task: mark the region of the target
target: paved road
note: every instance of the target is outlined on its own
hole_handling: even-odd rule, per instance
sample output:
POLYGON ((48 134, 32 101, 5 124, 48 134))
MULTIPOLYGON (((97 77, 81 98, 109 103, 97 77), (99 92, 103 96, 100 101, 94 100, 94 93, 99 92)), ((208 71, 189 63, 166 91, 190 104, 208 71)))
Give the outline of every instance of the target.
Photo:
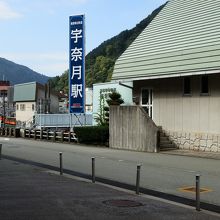
POLYGON ((183 156, 148 153, 124 151, 120 150, 114 150, 106 148, 65 144, 19 139, 0 138, 0 142, 3 143, 3 154, 39 162, 55 166, 58 166, 58 154, 61 150, 63 152, 64 168, 80 172, 87 174, 91 174, 91 157, 96 157, 96 174, 97 176, 119 181, 134 185, 136 176, 136 166, 140 163, 142 164, 141 173, 141 187, 142 187, 188 198, 194 199, 195 195, 191 192, 184 192, 179 189, 183 187, 194 186, 195 184, 195 175, 200 172, 201 176, 201 187, 210 189, 212 191, 201 194, 201 199, 202 201, 220 206, 220 161, 212 159, 198 158, 183 156))
MULTIPOLYGON (((75 219, 80 220, 91 220, 139 220, 144 219, 153 220, 174 220, 178 219, 187 220, 215 220, 220 219, 220 215, 215 214, 204 211, 198 212, 191 208, 173 204, 147 197, 137 196, 128 192, 124 192, 101 185, 57 175, 46 171, 48 170, 3 159, 0 163, 0 220, 71 220, 75 219), (120 207, 110 205, 110 200, 118 201, 125 200, 141 206, 134 207, 120 207)), ((127 201, 124 205, 129 205, 127 201)))

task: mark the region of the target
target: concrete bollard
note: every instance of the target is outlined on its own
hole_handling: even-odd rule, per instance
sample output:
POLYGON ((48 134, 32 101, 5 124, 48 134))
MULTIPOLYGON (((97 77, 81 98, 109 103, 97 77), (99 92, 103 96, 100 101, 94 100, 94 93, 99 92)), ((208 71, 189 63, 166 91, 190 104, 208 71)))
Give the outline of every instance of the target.
POLYGON ((0 144, 0 161, 2 158, 2 144, 0 144))
POLYGON ((59 152, 59 156, 60 166, 60 175, 63 175, 63 165, 62 152, 59 152))
POLYGON ((92 182, 95 183, 95 157, 92 157, 92 182))
POLYGON ((200 174, 197 174, 196 177, 196 210, 199 211, 200 211, 200 174))
POLYGON ((136 194, 139 194, 140 182, 140 174, 141 166, 143 165, 139 164, 137 166, 136 182, 136 194))

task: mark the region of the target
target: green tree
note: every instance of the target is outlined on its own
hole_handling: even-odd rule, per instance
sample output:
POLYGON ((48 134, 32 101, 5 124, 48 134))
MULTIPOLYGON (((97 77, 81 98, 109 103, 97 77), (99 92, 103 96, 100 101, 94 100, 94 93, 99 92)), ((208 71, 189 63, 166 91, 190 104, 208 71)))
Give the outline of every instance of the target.
POLYGON ((48 81, 50 81, 51 88, 53 88, 53 90, 58 91, 56 92, 63 91, 64 93, 68 93, 68 89, 69 91, 68 87, 69 77, 68 79, 69 75, 69 71, 67 69, 61 76, 57 76, 53 78, 52 78, 48 81))
POLYGON ((99 112, 95 114, 95 117, 94 118, 97 123, 99 126, 103 126, 108 125, 108 121, 106 121, 105 110, 104 111, 105 107, 105 98, 104 93, 103 95, 101 91, 100 90, 99 107, 99 112))
MULTIPOLYGON (((91 87, 95 83, 110 81, 111 79, 115 63, 118 58, 136 38, 150 23, 156 16, 165 5, 162 5, 146 18, 144 19, 132 29, 123 31, 116 36, 110 39, 105 41, 96 48, 86 55, 85 61, 85 65, 86 87, 91 87)), ((63 90, 61 91, 68 92, 68 69, 60 77, 56 77, 51 80, 51 84, 53 89, 57 91, 63 90)))

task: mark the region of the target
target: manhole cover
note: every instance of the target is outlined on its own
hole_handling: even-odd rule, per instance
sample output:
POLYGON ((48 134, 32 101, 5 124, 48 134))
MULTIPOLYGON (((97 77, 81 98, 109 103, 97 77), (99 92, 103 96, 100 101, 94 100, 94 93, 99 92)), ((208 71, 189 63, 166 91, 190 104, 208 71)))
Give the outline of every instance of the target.
MULTIPOLYGON (((180 191, 187 192, 195 193, 196 191, 196 187, 192 186, 193 187, 188 187, 180 188, 180 191)), ((205 188, 200 188, 200 193, 212 192, 211 191, 213 190, 205 188)))
POLYGON ((102 202, 107 205, 118 207, 134 207, 143 206, 143 204, 142 203, 130 200, 109 200, 102 202))

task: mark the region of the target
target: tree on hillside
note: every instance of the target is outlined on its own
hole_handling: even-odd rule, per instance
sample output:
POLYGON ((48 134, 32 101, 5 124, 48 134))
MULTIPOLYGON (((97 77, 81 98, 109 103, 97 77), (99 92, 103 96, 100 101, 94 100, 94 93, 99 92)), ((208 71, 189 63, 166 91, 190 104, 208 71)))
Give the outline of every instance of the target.
POLYGON ((53 78, 52 78, 48 81, 50 81, 51 88, 54 88, 52 89, 56 91, 60 92, 58 91, 63 91, 64 93, 68 93, 68 84, 69 78, 68 80, 69 75, 69 71, 67 69, 61 76, 57 76, 53 78))
POLYGON ((110 73, 111 68, 114 64, 114 61, 110 58, 103 56, 98 56, 96 59, 95 63, 90 71, 96 74, 87 75, 86 82, 87 85, 92 85, 94 83, 99 83, 108 81, 108 77, 111 72, 110 73))
MULTIPOLYGON (((122 32, 116 36, 104 42, 99 46, 86 55, 85 62, 86 87, 91 87, 95 83, 110 81, 111 79, 115 63, 118 58, 128 47, 136 38, 150 23, 156 16, 165 5, 160 6, 160 7, 153 11, 151 15, 144 19, 131 30, 126 30, 122 32)), ((66 92, 68 89, 68 71, 66 71, 59 77, 53 78, 51 83, 56 91, 62 90, 66 92)))
POLYGON ((162 9, 165 6, 163 5, 153 11, 151 15, 144 19, 132 29, 130 30, 126 30, 122 32, 116 36, 104 42, 98 47, 91 51, 86 57, 86 84, 89 88, 93 83, 102 82, 102 80, 109 81, 111 80, 112 72, 113 74, 114 65, 119 56, 120 56, 137 37, 150 23, 162 9), (100 65, 100 57, 98 60, 96 59, 101 56, 102 60, 105 66, 105 71, 101 72, 103 65, 100 65), (100 66, 100 69, 96 68, 100 66), (106 58, 105 60, 103 59, 106 58))

